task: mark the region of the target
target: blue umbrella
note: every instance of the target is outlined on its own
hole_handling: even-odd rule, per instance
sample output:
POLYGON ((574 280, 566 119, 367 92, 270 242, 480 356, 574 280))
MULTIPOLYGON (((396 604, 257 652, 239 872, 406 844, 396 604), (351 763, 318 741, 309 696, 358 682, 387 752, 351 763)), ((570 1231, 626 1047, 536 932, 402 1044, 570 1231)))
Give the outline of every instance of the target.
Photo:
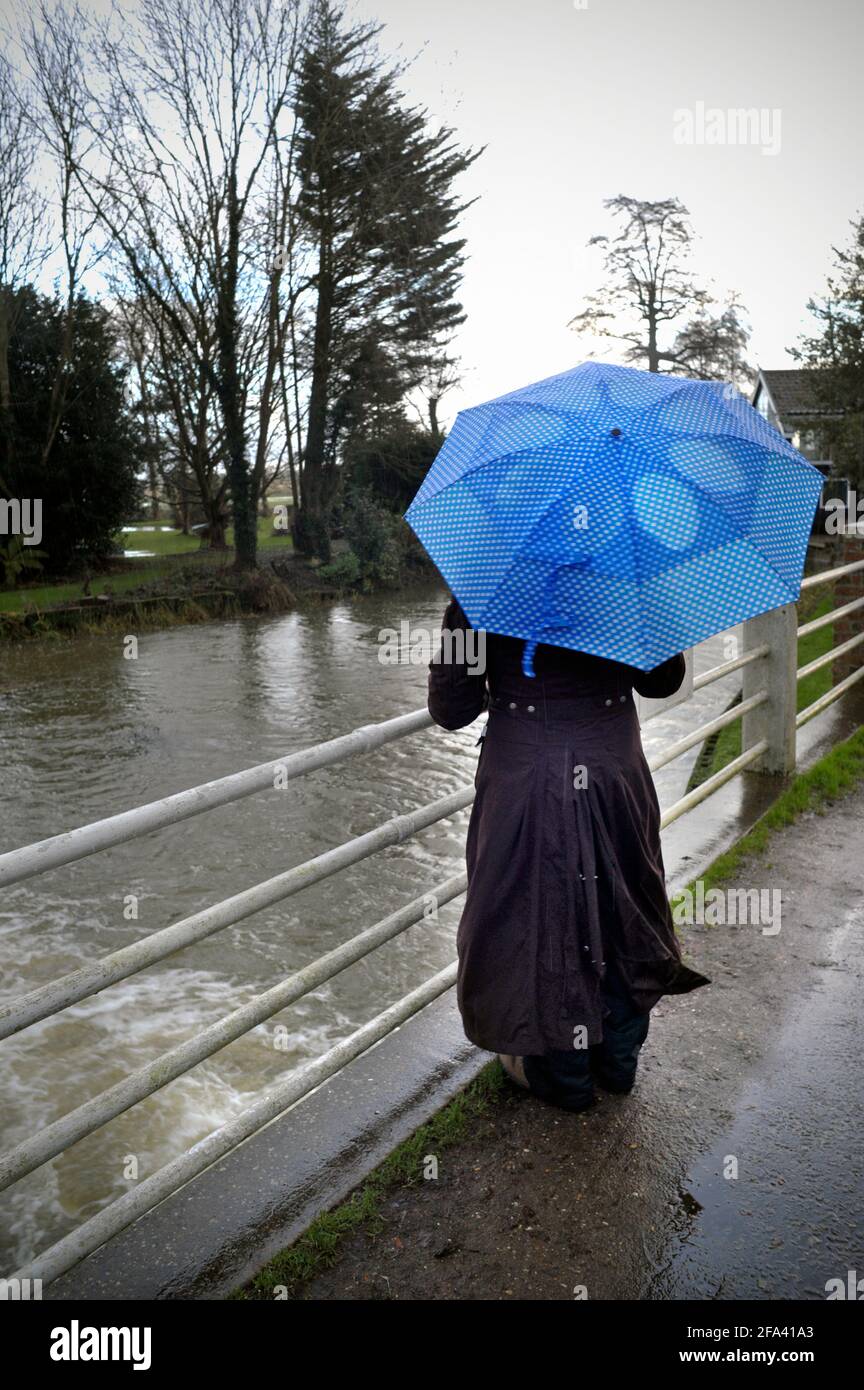
POLYGON ((524 670, 531 676, 533 651, 540 642, 611 658, 648 671, 672 655, 736 623, 797 599, 812 521, 823 480, 819 472, 732 387, 722 383, 684 379, 600 363, 591 362, 461 412, 405 516, 475 627, 525 640, 524 670))

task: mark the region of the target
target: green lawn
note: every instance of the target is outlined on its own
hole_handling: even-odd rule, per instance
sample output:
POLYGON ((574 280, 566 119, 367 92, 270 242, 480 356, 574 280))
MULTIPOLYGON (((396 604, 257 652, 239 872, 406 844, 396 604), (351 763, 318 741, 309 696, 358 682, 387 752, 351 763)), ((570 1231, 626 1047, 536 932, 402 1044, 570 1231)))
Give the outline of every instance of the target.
MULTIPOLYGON (((121 538, 124 549, 129 550, 151 551, 157 556, 182 554, 202 551, 202 543, 197 535, 183 535, 181 531, 146 530, 153 523, 139 522, 133 531, 123 532, 121 538)), ((258 547, 262 549, 291 545, 290 536, 273 536, 273 518, 257 518, 258 547)), ((233 527, 229 527, 226 534, 229 546, 233 546, 233 527)))
MULTIPOLYGON (((195 563, 207 565, 225 565, 234 562, 231 552, 218 552, 207 549, 196 536, 185 536, 179 531, 146 531, 141 528, 153 524, 144 521, 135 524, 137 529, 120 534, 124 549, 155 551, 153 558, 143 557, 126 561, 127 568, 93 578, 90 587, 91 595, 107 592, 120 594, 171 574, 177 557, 195 556, 195 563)), ((83 596, 84 580, 65 583, 0 591, 0 611, 17 612, 29 607, 44 607, 54 603, 73 602, 83 596)), ((290 535, 273 537, 273 518, 258 518, 258 550, 269 552, 292 550, 290 535)), ((229 547, 233 544, 233 528, 229 527, 227 535, 229 547)))
MULTIPOLYGON (((84 581, 32 588, 0 591, 0 611, 17 612, 30 607, 42 608, 55 603, 73 602, 83 596, 84 581)), ((137 561, 134 568, 94 579, 91 584, 91 594, 102 593, 109 589, 113 593, 122 593, 170 573, 173 566, 165 563, 137 561)))
POLYGON ((201 547, 201 540, 196 535, 183 535, 181 531, 161 529, 162 523, 155 523, 159 529, 152 529, 154 523, 134 523, 137 529, 121 533, 120 542, 126 550, 150 551, 159 556, 197 552, 201 547))

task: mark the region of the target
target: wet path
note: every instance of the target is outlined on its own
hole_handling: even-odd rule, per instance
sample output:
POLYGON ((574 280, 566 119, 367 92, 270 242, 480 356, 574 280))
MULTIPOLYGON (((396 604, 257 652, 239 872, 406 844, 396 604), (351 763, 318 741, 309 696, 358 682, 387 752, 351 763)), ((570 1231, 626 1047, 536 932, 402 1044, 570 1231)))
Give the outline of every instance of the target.
POLYGON ((569 1116, 510 1088, 475 1126, 470 1140, 440 1155, 438 1180, 401 1190, 387 1200, 381 1234, 351 1236, 338 1265, 305 1288, 306 1299, 572 1299, 583 1289, 589 1299, 824 1299, 833 1281, 864 1276, 864 1087, 860 1071, 864 1024, 860 1003, 864 954, 864 882, 861 871, 862 788, 820 816, 809 814, 773 838, 766 856, 745 868, 733 887, 782 889, 781 930, 775 934, 753 924, 688 927, 688 951, 713 984, 689 996, 662 1001, 654 1012, 636 1089, 631 1097, 603 1097, 595 1111, 569 1116))

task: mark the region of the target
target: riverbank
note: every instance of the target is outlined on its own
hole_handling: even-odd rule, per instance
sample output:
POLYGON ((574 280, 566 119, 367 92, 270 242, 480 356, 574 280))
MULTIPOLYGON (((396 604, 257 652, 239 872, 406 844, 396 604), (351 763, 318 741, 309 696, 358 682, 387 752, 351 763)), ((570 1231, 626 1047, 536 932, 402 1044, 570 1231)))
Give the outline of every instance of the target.
POLYGON ((188 623, 198 623, 250 614, 288 613, 304 603, 339 598, 352 593, 367 593, 436 577, 432 566, 413 554, 386 583, 356 566, 344 564, 345 550, 337 550, 332 566, 323 566, 294 555, 285 543, 261 552, 257 571, 236 573, 231 552, 206 552, 172 557, 155 565, 141 566, 140 562, 122 562, 92 583, 64 586, 79 591, 65 600, 53 596, 63 588, 44 591, 51 597, 40 602, 21 591, 17 608, 0 609, 0 642, 64 638, 97 632, 153 631, 188 623), (81 592, 92 587, 99 592, 81 592))
POLYGON ((491 1062, 473 1085, 391 1155, 349 1200, 323 1216, 234 1297, 301 1300, 512 1299, 824 1298, 826 1281, 854 1266, 864 1227, 854 1143, 862 1108, 860 1087, 851 1088, 844 1060, 857 1056, 861 1026, 853 985, 861 966, 860 887, 855 846, 864 804, 864 729, 795 779, 753 829, 701 877, 705 887, 749 888, 767 879, 782 886, 782 932, 769 936, 754 926, 693 926, 686 929, 688 957, 713 980, 710 989, 658 1005, 632 1097, 602 1096, 595 1110, 570 1116, 506 1084, 497 1062, 491 1062), (734 1156, 740 1181, 729 1181, 728 1156, 734 1156))

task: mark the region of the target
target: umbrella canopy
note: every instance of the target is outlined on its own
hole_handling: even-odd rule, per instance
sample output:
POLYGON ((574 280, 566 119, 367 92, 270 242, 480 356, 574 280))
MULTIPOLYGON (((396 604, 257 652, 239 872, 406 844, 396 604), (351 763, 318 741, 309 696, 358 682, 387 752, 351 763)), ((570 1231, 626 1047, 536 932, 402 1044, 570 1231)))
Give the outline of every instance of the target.
POLYGON ((532 675, 532 653, 539 641, 608 658, 649 670, 672 655, 747 618, 797 599, 812 521, 823 480, 821 474, 733 388, 723 383, 684 379, 590 361, 573 369, 461 412, 405 516, 475 627, 526 640, 525 671, 532 675))

